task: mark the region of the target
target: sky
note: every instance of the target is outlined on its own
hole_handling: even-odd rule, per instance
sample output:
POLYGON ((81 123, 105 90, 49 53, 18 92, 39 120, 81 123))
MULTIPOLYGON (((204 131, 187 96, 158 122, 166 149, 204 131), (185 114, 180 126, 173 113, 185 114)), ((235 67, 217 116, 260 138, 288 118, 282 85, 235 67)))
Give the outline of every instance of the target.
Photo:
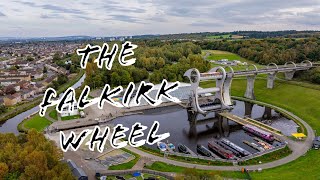
POLYGON ((40 1, 26 0, 0 0, 0 37, 44 37, 78 35, 101 36, 120 36, 150 34, 164 34, 198 32, 222 32, 244 30, 274 31, 277 30, 320 30, 320 0, 267 0, 263 1, 259 0, 181 0, 129 0, 44 0, 40 1))

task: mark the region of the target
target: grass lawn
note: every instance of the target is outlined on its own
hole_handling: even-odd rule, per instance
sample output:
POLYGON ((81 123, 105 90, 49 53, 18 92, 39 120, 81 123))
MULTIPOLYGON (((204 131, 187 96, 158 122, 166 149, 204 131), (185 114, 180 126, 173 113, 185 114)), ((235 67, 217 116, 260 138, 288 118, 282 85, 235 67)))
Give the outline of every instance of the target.
MULTIPOLYGON (((257 100, 271 104, 285 109, 293 113, 301 118, 305 121, 318 132, 320 132, 320 85, 310 84, 301 82, 297 83, 276 81, 274 89, 266 89, 266 80, 256 79, 255 84, 255 95, 257 100)), ((255 179, 319 179, 320 175, 320 151, 311 150, 303 157, 301 157, 294 161, 284 165, 271 169, 267 169, 260 173, 256 172, 250 173, 254 180, 255 179)), ((232 84, 232 90, 231 92, 233 96, 238 96, 243 97, 246 87, 246 79, 235 79, 232 84)), ((210 86, 210 82, 202 83, 203 87, 210 86)))
POLYGON ((225 34, 223 35, 217 35, 207 36, 207 38, 214 39, 223 39, 230 38, 233 36, 230 34, 225 34))
POLYGON ((260 160, 261 162, 262 163, 266 163, 280 159, 285 157, 291 154, 293 152, 286 146, 285 148, 281 149, 278 150, 264 155, 259 157, 258 157, 242 162, 238 164, 243 165, 248 165, 259 164, 260 160))
MULTIPOLYGON (((167 179, 161 176, 150 174, 142 173, 141 176, 135 177, 137 180, 142 180, 149 177, 154 177, 160 180, 165 180, 167 179), (143 179, 142 177, 143 175, 143 179)), ((128 175, 119 175, 125 178, 125 179, 129 179, 134 177, 130 174, 126 174, 128 175)), ((107 180, 116 180, 118 179, 114 176, 109 176, 108 175, 107 180)))
POLYGON ((282 180, 287 179, 296 180, 300 179, 309 180, 315 180, 320 179, 320 174, 319 170, 320 166, 320 154, 319 150, 310 150, 305 156, 301 157, 296 160, 289 163, 285 165, 270 169, 264 170, 261 172, 250 173, 251 177, 254 179, 265 179, 265 180, 269 179, 276 180, 282 180))
POLYGON ((75 119, 78 119, 82 116, 78 115, 72 115, 74 116, 69 116, 61 117, 62 122, 63 121, 75 119))
MULTIPOLYGON (((254 62, 241 57, 238 55, 230 52, 217 50, 204 50, 204 52, 208 52, 211 54, 206 58, 209 60, 216 60, 227 59, 230 61, 234 60, 238 60, 242 62, 246 62, 249 64, 253 64, 257 66, 257 68, 262 68, 266 66, 260 65, 254 62)), ((236 71, 240 70, 244 70, 248 67, 245 65, 238 65, 236 66, 232 66, 232 68, 236 71)), ((213 67, 220 66, 225 66, 219 64, 211 63, 212 68, 213 67)), ((249 69, 253 69, 253 67, 249 67, 249 69)), ((227 71, 229 71, 228 69, 227 71)))
POLYGON ((29 129, 33 128, 40 132, 44 130, 47 126, 51 124, 52 122, 43 117, 40 117, 39 114, 35 114, 37 115, 31 117, 31 119, 24 122, 23 125, 25 128, 29 129))
POLYGON ((224 171, 203 170, 194 169, 190 169, 178 166, 176 166, 168 164, 161 162, 155 162, 151 165, 146 167, 148 168, 147 169, 155 170, 157 171, 170 172, 181 173, 185 174, 188 171, 196 171, 197 174, 209 174, 213 177, 215 175, 217 175, 228 178, 237 178, 242 179, 246 178, 246 175, 241 173, 239 170, 239 172, 235 172, 231 171, 230 172, 224 171))
POLYGON ((55 109, 53 110, 49 113, 49 117, 51 117, 53 119, 58 120, 58 115, 56 110, 55 109))
POLYGON ((125 170, 130 169, 137 163, 140 158, 140 155, 134 153, 126 149, 122 149, 122 150, 135 156, 136 157, 132 160, 126 163, 121 164, 112 166, 109 167, 109 170, 125 170))

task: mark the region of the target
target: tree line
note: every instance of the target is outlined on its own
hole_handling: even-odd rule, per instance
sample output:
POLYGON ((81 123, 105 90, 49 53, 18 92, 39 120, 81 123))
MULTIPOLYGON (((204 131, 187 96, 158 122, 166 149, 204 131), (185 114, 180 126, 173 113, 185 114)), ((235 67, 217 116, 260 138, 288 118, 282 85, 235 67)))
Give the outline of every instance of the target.
MULTIPOLYGON (((235 53, 243 57, 260 64, 266 65, 270 63, 275 63, 281 65, 291 61, 296 63, 300 63, 306 60, 316 62, 320 60, 320 38, 311 38, 302 39, 288 38, 271 38, 258 40, 256 39, 241 40, 235 41, 208 41, 196 42, 204 49, 212 49, 228 51, 235 53)), ((297 73, 302 79, 311 81, 315 83, 320 83, 320 68, 316 68, 312 70, 307 72, 297 73)))
MULTIPOLYGON (((204 71, 208 70, 210 64, 201 58, 201 47, 190 42, 182 43, 174 42, 148 41, 138 41, 133 43, 138 44, 138 48, 134 50, 135 54, 134 57, 137 59, 135 65, 124 67, 115 61, 111 70, 107 70, 106 68, 99 69, 93 61, 97 56, 97 54, 91 55, 86 68, 86 77, 85 82, 92 88, 96 88, 104 86, 105 84, 109 84, 112 86, 126 85, 130 82, 138 83, 144 80, 149 80, 154 83, 160 83, 162 79, 166 79, 169 81, 184 81, 183 74, 188 68, 196 67, 204 71)), ((108 44, 111 48, 113 45, 108 44)))

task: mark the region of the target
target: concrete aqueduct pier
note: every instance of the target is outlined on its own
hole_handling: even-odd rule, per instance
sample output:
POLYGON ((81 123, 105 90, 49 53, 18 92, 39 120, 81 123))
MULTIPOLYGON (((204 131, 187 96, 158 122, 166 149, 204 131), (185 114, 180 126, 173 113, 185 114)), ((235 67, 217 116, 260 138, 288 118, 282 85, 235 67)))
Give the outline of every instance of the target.
POLYGON ((267 88, 271 89, 274 87, 274 83, 276 76, 277 72, 283 72, 285 75, 285 79, 290 80, 292 79, 296 71, 308 70, 315 66, 309 61, 304 61, 299 64, 293 62, 289 62, 283 65, 278 65, 274 63, 270 63, 266 68, 259 69, 254 65, 248 65, 246 70, 238 71, 234 71, 231 66, 223 67, 216 67, 212 69, 205 73, 201 73, 195 68, 187 70, 184 75, 189 78, 191 85, 191 91, 188 104, 188 109, 194 112, 205 114, 214 111, 229 110, 233 108, 233 105, 231 99, 230 90, 232 82, 233 77, 241 77, 245 76, 247 79, 247 84, 246 91, 244 97, 251 99, 255 99, 254 90, 254 84, 257 74, 267 74, 267 88), (216 83, 214 87, 201 89, 199 87, 200 82, 209 80, 214 80, 216 83), (208 101, 200 103, 199 99, 208 93, 213 93, 215 94, 213 99, 208 99, 208 101), (230 71, 226 72, 227 67, 230 71))

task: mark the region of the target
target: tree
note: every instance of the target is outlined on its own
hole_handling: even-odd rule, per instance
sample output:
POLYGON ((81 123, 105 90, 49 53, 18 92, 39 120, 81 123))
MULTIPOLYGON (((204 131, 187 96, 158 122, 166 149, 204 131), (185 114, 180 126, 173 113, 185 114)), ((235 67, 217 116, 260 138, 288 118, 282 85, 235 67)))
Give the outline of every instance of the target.
POLYGON ((9 170, 8 166, 7 165, 7 164, 1 162, 0 165, 0 179, 2 179, 8 174, 9 170))
POLYGON ((28 56, 27 59, 27 61, 34 61, 34 58, 30 56, 28 56))
POLYGON ((60 53, 56 52, 53 56, 53 61, 56 62, 61 60, 61 56, 60 53))
POLYGON ((117 72, 113 72, 111 75, 111 86, 117 86, 121 84, 121 78, 117 72))
POLYGON ((47 68, 48 67, 44 66, 43 71, 43 73, 47 73, 48 71, 47 72, 47 68))
POLYGON ((6 106, 2 105, 0 105, 0 114, 5 113, 7 110, 6 106))

